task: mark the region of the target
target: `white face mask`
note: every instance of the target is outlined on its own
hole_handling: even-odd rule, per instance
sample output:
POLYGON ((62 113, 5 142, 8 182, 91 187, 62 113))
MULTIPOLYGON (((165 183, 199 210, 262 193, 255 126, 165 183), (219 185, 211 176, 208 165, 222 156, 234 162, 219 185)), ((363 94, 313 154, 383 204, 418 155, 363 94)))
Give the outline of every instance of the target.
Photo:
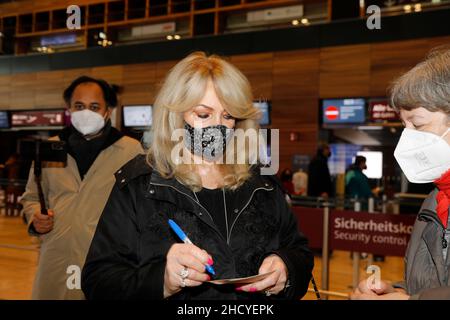
POLYGON ((441 177, 450 167, 450 145, 443 139, 450 130, 450 127, 441 137, 432 133, 405 128, 403 131, 394 153, 395 158, 409 181, 413 183, 430 183, 441 177))
POLYGON ((99 114, 87 109, 82 110, 71 113, 71 120, 72 124, 78 131, 84 135, 92 135, 98 133, 105 125, 105 119, 99 114))

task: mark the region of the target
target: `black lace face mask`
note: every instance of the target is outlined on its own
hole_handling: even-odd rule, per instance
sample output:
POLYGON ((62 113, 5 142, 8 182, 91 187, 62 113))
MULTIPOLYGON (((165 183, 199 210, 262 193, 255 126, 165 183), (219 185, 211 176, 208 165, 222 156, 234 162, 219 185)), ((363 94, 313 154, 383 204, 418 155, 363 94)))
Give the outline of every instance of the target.
POLYGON ((194 128, 185 122, 184 142, 187 149, 191 151, 192 154, 199 156, 208 161, 215 161, 222 157, 225 153, 226 147, 233 135, 233 129, 230 129, 223 125, 210 126, 203 128, 194 128))

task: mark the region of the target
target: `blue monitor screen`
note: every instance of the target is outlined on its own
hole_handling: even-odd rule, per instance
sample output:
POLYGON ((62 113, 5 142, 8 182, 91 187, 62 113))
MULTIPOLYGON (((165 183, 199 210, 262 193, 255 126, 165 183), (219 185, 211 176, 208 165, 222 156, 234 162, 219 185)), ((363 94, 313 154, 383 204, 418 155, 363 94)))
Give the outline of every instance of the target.
POLYGON ((322 101, 322 119, 324 124, 356 124, 365 123, 366 112, 365 111, 365 99, 327 99, 322 101))
POLYGON ((76 43, 76 34, 59 34, 61 35, 57 35, 43 36, 40 41, 41 46, 61 45, 68 44, 72 44, 76 43))
POLYGON ((363 148, 359 145, 348 144, 340 143, 330 144, 331 156, 328 161, 328 165, 329 169, 331 175, 345 174, 350 165, 354 162, 354 159, 357 154, 363 148))
POLYGON ((260 110, 262 114, 262 116, 259 123, 261 125, 269 125, 270 123, 270 105, 268 101, 257 101, 259 102, 254 102, 254 106, 260 110))
POLYGON ((8 112, 6 111, 0 111, 0 129, 5 129, 9 128, 9 123, 8 112))

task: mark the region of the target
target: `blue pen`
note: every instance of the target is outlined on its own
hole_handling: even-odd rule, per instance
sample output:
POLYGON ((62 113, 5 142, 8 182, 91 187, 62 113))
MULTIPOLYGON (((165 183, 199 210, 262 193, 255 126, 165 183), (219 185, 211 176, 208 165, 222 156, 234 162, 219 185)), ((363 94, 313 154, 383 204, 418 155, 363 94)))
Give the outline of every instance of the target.
MULTIPOLYGON (((193 244, 192 242, 177 224, 171 219, 168 220, 170 226, 172 229, 183 242, 187 244, 193 244)), ((206 265, 206 269, 210 274, 215 275, 215 272, 212 266, 208 265, 206 265)))

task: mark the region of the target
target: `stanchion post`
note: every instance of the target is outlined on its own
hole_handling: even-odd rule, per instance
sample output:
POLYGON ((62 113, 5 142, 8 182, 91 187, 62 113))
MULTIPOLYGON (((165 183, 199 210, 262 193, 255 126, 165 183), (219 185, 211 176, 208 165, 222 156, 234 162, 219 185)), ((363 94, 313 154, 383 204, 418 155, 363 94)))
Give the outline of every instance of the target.
MULTIPOLYGON (((359 271, 360 253, 358 252, 353 252, 353 276, 352 283, 353 289, 357 288, 359 281, 359 271)), ((361 210, 361 203, 357 200, 354 205, 354 211, 356 212, 360 212, 361 210)))
POLYGON ((384 194, 382 197, 382 212, 383 214, 387 213, 387 195, 384 194))
POLYGON ((396 195, 395 194, 395 198, 393 204, 393 214, 399 214, 400 212, 400 197, 396 195))
POLYGON ((375 202, 373 197, 370 197, 368 200, 368 212, 370 213, 374 213, 375 211, 375 202))
MULTIPOLYGON (((323 216, 323 229, 322 252, 322 269, 321 290, 329 290, 329 207, 327 202, 324 207, 323 216)), ((323 299, 327 299, 326 295, 323 299)))
MULTIPOLYGON (((370 197, 368 200, 368 212, 371 213, 375 213, 375 202, 373 197, 370 197)), ((373 254, 369 254, 368 257, 367 265, 369 266, 373 264, 374 259, 373 254)))

